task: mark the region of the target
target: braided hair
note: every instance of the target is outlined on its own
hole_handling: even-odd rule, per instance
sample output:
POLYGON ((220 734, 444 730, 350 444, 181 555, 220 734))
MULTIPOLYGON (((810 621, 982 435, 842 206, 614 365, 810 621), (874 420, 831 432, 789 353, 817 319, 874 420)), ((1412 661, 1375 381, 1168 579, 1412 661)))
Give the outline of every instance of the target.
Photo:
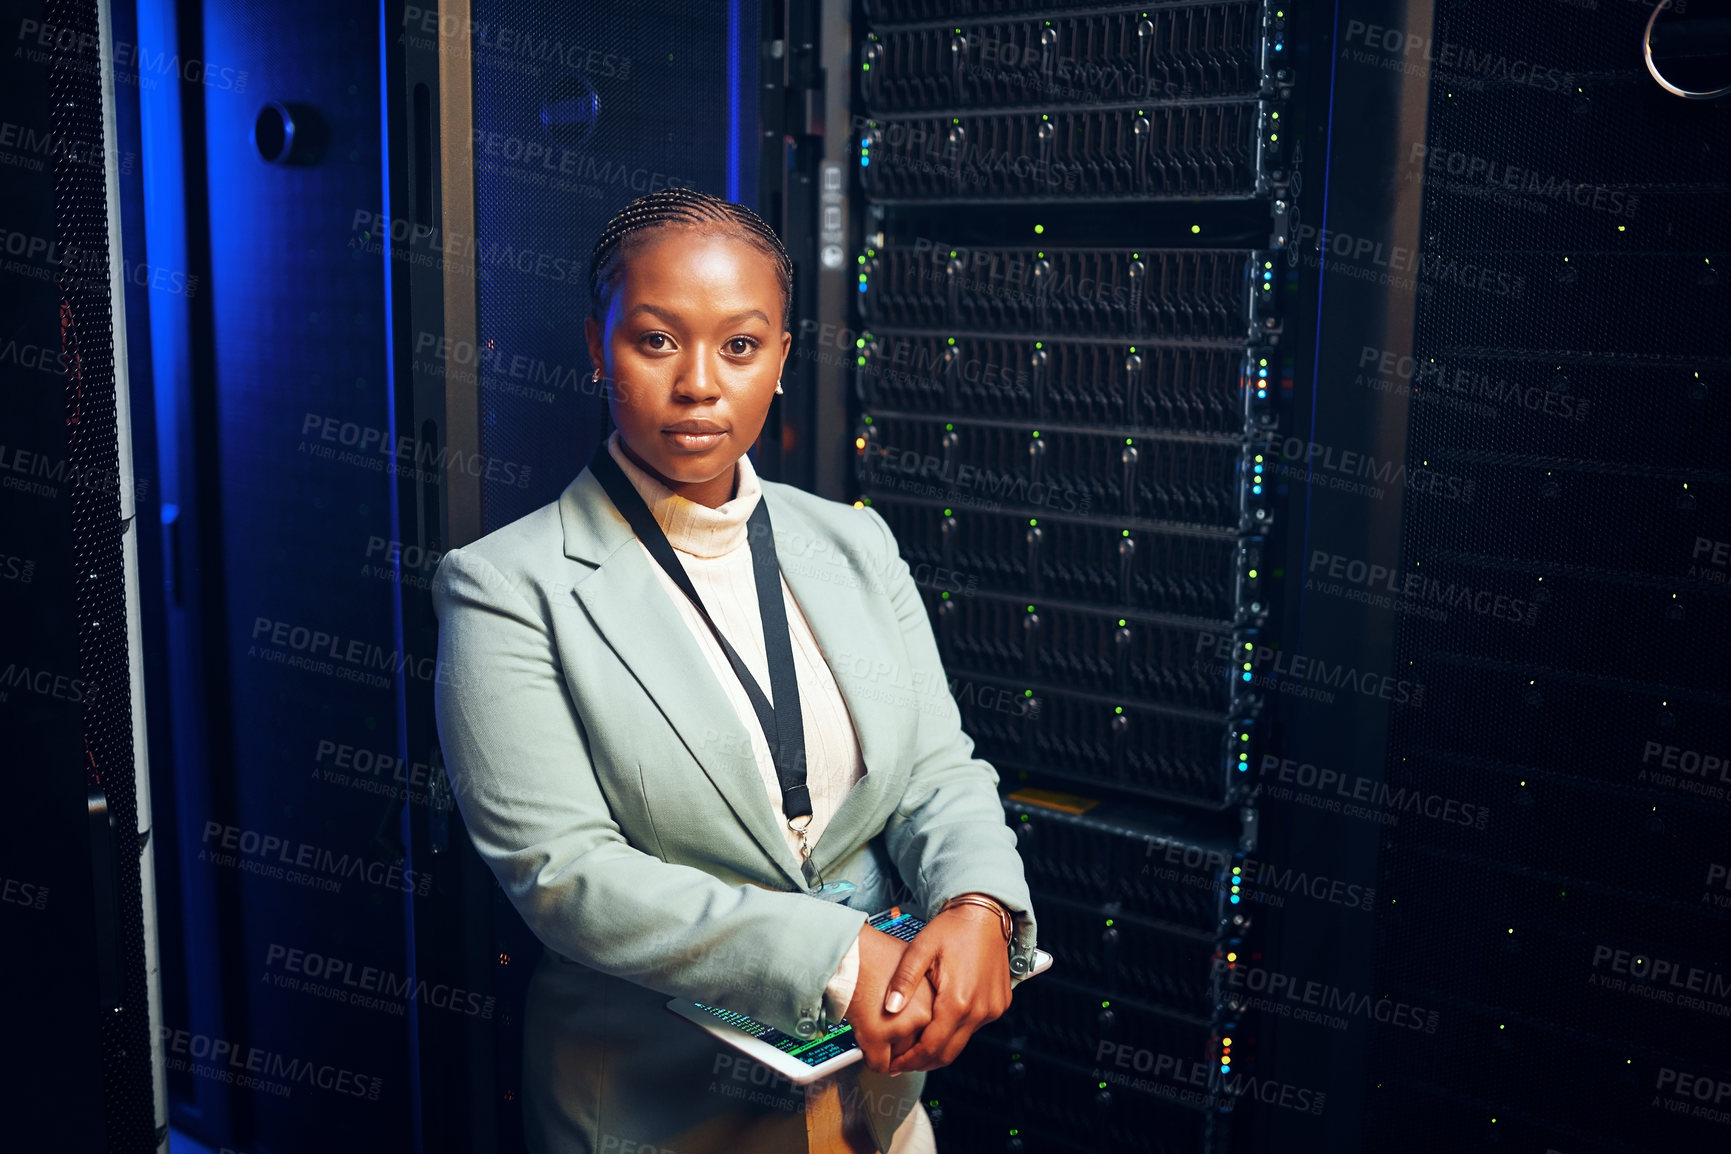
POLYGON ((611 219, 594 245, 590 268, 592 307, 596 320, 604 320, 607 306, 621 274, 624 258, 656 228, 681 227, 722 233, 743 241, 772 259, 784 302, 783 329, 791 330, 793 266, 785 247, 771 227, 749 208, 694 189, 671 186, 631 201, 611 219))

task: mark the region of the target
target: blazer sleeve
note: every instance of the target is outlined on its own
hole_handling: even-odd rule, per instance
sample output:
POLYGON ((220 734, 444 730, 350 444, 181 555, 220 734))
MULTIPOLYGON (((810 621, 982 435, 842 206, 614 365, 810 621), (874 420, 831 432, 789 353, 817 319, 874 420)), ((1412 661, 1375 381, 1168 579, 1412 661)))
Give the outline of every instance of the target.
POLYGON ((947 899, 967 893, 983 893, 996 899, 1012 913, 1016 926, 1011 948, 1012 980, 1018 983, 1031 966, 1037 927, 1015 833, 1009 828, 997 789, 999 779, 993 765, 973 755, 974 740, 962 730, 960 713, 949 690, 931 623, 909 568, 881 514, 865 506, 883 532, 885 589, 894 609, 911 663, 910 677, 917 683, 943 686, 940 709, 910 710, 916 730, 915 755, 904 796, 886 825, 886 845, 899 871, 932 916, 947 899))
POLYGON ((571 699, 548 626, 519 589, 485 557, 454 549, 445 555, 434 578, 434 608, 440 620, 435 710, 441 746, 457 803, 474 844, 525 921, 547 947, 579 963, 668 995, 707 1002, 750 1015, 790 1034, 808 1037, 821 1024, 825 989, 864 924, 866 914, 796 892, 726 882, 694 867, 668 863, 629 844, 616 824, 592 767, 586 726, 606 725, 608 719, 580 717, 571 699))

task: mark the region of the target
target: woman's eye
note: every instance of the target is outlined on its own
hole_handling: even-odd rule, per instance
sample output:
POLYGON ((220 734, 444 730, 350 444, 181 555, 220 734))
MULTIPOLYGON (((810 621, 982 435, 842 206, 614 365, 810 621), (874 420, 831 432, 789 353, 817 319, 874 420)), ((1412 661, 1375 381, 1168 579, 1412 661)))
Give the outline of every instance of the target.
POLYGON ((641 337, 641 343, 646 347, 654 351, 662 351, 671 347, 671 341, 667 334, 659 332, 651 332, 641 337))
POLYGON ((736 356, 746 356, 757 347, 757 342, 749 338, 743 337, 736 337, 726 341, 725 348, 730 354, 736 356))

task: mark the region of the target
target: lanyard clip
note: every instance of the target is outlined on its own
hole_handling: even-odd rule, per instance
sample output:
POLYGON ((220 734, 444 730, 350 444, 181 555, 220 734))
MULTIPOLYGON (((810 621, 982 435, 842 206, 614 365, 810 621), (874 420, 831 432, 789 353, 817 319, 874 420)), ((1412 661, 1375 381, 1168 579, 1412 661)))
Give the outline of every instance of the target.
POLYGON ((806 814, 800 816, 787 819, 788 828, 796 833, 800 840, 800 850, 802 858, 809 858, 812 848, 809 842, 807 832, 812 820, 812 814, 806 814))

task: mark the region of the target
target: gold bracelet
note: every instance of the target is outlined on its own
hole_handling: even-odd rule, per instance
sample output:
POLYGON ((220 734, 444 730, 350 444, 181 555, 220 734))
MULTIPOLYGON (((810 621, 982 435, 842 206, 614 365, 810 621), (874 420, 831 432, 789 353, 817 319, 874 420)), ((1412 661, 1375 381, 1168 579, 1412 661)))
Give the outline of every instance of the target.
POLYGON ((948 900, 939 911, 940 914, 958 905, 972 905, 991 910, 998 915, 1007 943, 1013 938, 1014 919, 1007 909, 1000 903, 984 895, 966 894, 948 900))

